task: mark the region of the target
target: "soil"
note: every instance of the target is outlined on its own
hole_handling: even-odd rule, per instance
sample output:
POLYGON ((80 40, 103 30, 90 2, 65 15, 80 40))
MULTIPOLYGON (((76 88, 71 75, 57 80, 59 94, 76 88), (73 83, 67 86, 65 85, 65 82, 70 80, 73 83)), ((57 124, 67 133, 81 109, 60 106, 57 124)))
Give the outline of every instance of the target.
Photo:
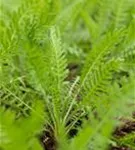
POLYGON ((126 147, 114 147, 110 150, 132 150, 130 148, 126 147))
POLYGON ((122 137, 129 133, 133 132, 134 130, 135 132, 135 121, 128 121, 128 119, 122 127, 118 127, 115 132, 115 136, 122 137))
MULTIPOLYGON (((123 137, 128 134, 135 131, 135 121, 133 121, 125 119, 121 119, 121 122, 124 124, 121 126, 116 128, 115 132, 114 133, 114 137, 119 138, 123 137)), ((116 147, 112 147, 111 150, 133 150, 131 148, 124 146, 120 146, 116 147)), ((135 118, 135 113, 133 113, 133 118, 135 118)))
POLYGON ((41 142, 45 150, 56 150, 56 144, 54 136, 52 135, 48 132, 43 132, 43 135, 41 137, 41 142))

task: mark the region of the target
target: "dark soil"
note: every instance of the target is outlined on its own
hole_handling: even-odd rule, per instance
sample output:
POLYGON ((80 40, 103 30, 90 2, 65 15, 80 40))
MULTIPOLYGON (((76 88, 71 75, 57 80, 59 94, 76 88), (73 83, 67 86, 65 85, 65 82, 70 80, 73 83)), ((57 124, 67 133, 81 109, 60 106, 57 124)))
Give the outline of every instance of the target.
POLYGON ((67 80, 70 81, 74 80, 74 79, 78 73, 79 71, 79 67, 81 67, 77 64, 69 64, 68 66, 69 72, 69 76, 68 74, 67 80))
POLYGON ((121 127, 118 127, 115 132, 115 136, 121 137, 126 135, 127 134, 132 132, 135 131, 135 121, 131 121, 128 120, 124 122, 126 123, 121 127))
MULTIPOLYGON (((114 133, 114 137, 118 139, 125 136, 130 133, 135 131, 135 121, 133 121, 125 119, 121 119, 121 120, 123 124, 122 126, 116 128, 115 132, 114 133)), ((133 150, 131 148, 124 146, 119 146, 115 147, 112 147, 111 150, 133 150)), ((133 119, 135 117, 135 113, 133 113, 133 119)))
POLYGON ((41 137, 41 142, 43 146, 45 149, 46 150, 56 150, 56 142, 54 136, 49 133, 51 132, 44 132, 42 136, 41 137))
POLYGON ((130 148, 126 147, 114 147, 110 150, 132 150, 130 148))

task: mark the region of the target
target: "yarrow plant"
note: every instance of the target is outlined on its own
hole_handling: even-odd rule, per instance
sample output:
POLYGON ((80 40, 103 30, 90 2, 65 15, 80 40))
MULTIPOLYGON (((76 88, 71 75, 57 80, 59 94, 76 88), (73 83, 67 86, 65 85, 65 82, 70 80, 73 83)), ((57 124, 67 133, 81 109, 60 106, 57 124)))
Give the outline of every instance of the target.
MULTIPOLYGON (((1 19, 0 30, 1 37, 0 40, 0 116, 0 150, 44 150, 103 150, 110 149, 110 145, 117 145, 117 140, 114 140, 113 135, 114 130, 120 123, 119 118, 130 115, 134 110, 135 90, 135 64, 135 5, 134 0, 102 0, 104 1, 96 0, 64 0, 21 0, 17 1, 13 0, 1 1, 0 14, 1 19), (72 64, 77 66, 72 69, 72 64)), ((119 139, 118 143, 123 143, 127 138, 119 139)), ((133 143, 129 141, 128 146, 134 148, 133 143)), ((127 137, 133 138, 134 134, 130 133, 127 137)))

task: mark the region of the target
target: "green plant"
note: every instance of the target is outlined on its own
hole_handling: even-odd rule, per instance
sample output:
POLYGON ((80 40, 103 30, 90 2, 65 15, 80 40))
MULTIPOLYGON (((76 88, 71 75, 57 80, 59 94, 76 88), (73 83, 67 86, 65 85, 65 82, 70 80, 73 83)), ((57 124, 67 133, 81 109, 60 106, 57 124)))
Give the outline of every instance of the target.
POLYGON ((43 149, 37 139, 37 130, 48 132, 52 137, 55 145, 55 149, 62 150, 104 150, 108 148, 111 143, 112 133, 119 122, 116 118, 132 112, 133 108, 129 108, 128 104, 135 99, 134 92, 135 83, 134 79, 135 47, 135 12, 131 10, 135 8, 133 0, 129 0, 128 6, 125 4, 128 0, 113 1, 105 0, 102 2, 98 0, 89 1, 77 0, 64 2, 60 0, 29 0, 31 1, 22 0, 17 6, 13 6, 10 11, 3 1, 1 5, 1 16, 0 33, 4 36, 0 40, 0 76, 1 80, 0 85, 0 97, 1 105, 0 109, 2 120, 0 130, 1 135, 5 135, 4 140, 1 140, 0 147, 6 150, 13 150, 18 149, 26 150, 43 149), (69 81, 68 78, 69 73, 68 64, 75 61, 71 59, 71 54, 74 59, 74 52, 70 54, 69 49, 74 50, 74 46, 81 49, 81 53, 78 53, 80 63, 79 63, 81 70, 79 70, 80 74, 75 76, 73 81, 69 81), (80 29, 84 35, 88 29, 88 36, 85 42, 79 33, 77 41, 72 35, 75 28, 75 36, 80 29), (83 52, 83 44, 88 45, 84 42, 90 43, 83 52), (80 60, 82 54, 86 58, 86 62, 80 60), (123 72, 126 72, 126 77, 123 72))
POLYGON ((133 132, 129 134, 128 134, 122 138, 118 140, 121 145, 125 145, 131 148, 131 149, 135 149, 134 142, 135 137, 135 133, 133 132))
POLYGON ((7 110, 9 111, 2 109, 0 110, 1 116, 1 124, 0 129, 1 129, 0 133, 1 137, 0 142, 0 147, 4 148, 2 149, 14 150, 12 149, 17 150, 18 148, 21 150, 29 149, 38 150, 36 149, 42 150, 42 147, 39 140, 38 141, 38 136, 40 136, 40 134, 43 128, 43 126, 45 122, 45 116, 41 116, 44 114, 43 104, 40 102, 36 102, 32 108, 33 111, 30 113, 28 117, 22 118, 21 119, 19 118, 17 119, 15 114, 14 113, 14 112, 7 110))

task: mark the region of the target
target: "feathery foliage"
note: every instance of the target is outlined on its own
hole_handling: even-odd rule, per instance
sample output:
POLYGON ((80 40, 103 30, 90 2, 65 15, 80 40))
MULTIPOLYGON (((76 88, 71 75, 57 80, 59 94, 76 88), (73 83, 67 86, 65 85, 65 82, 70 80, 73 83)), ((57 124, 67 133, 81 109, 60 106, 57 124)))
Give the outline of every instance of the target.
MULTIPOLYGON (((66 1, 58 0, 7 0, 7 2, 2 1, 0 5, 0 33, 2 36, 0 39, 0 117, 0 149, 7 150, 14 150, 18 149, 25 150, 43 150, 43 143, 48 150, 47 143, 48 139, 53 141, 54 149, 61 150, 104 150, 109 149, 112 142, 113 132, 120 122, 117 118, 133 112, 134 108, 127 105, 134 104, 135 96, 135 66, 135 5, 134 0, 102 0, 104 1, 96 0, 64 0, 66 1), (42 133, 47 133, 50 135, 44 139, 42 144, 40 140, 42 133), (70 69, 70 65, 78 63, 76 68, 70 69), (70 80, 70 73, 72 77, 70 80)), ((134 148, 133 144, 134 134, 129 134, 118 142, 134 148)))

